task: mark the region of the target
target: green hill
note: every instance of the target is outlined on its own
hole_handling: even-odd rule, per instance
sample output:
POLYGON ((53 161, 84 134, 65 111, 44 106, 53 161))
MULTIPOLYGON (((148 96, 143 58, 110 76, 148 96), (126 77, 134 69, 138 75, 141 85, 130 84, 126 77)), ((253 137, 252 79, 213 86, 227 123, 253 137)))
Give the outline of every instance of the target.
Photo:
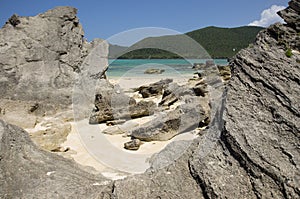
POLYGON ((222 58, 224 57, 229 58, 233 56, 240 50, 247 47, 251 43, 255 41, 256 36, 263 28, 259 27, 247 26, 242 27, 234 28, 227 28, 209 27, 201 29, 186 33, 189 36, 195 40, 204 47, 213 58, 222 58))
POLYGON ((163 58, 179 58, 183 56, 190 58, 204 58, 208 53, 211 58, 229 58, 235 55, 240 50, 247 47, 249 44, 254 42, 257 34, 257 33, 264 28, 251 26, 242 26, 244 27, 232 28, 209 27, 189 32, 182 35, 177 35, 145 38, 127 49, 126 51, 118 51, 118 53, 109 52, 115 57, 126 59, 141 59, 154 58, 158 59, 163 58), (201 45, 205 49, 201 50, 197 49, 197 46, 187 39, 187 36, 193 39, 201 45), (193 50, 187 50, 187 46, 193 50), (164 46, 161 49, 160 46, 164 46), (175 53, 169 53, 171 52, 177 52, 175 53))

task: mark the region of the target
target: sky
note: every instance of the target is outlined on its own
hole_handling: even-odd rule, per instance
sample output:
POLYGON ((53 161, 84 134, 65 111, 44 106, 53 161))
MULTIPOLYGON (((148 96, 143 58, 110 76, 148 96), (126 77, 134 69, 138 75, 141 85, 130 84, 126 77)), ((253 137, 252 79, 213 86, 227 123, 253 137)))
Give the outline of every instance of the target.
POLYGON ((281 20, 276 14, 276 12, 288 6, 288 0, 216 0, 212 1, 196 0, 186 0, 182 1, 170 0, 79 0, 0 0, 0 27, 4 24, 10 16, 16 13, 20 16, 33 16, 58 6, 70 6, 78 8, 78 16, 85 32, 85 37, 90 41, 95 38, 109 39, 125 31, 136 30, 143 30, 144 27, 159 27, 159 30, 172 30, 145 34, 149 29, 144 29, 140 37, 155 36, 165 34, 183 33, 209 26, 226 27, 237 27, 247 25, 263 26, 265 27, 273 23, 281 20))

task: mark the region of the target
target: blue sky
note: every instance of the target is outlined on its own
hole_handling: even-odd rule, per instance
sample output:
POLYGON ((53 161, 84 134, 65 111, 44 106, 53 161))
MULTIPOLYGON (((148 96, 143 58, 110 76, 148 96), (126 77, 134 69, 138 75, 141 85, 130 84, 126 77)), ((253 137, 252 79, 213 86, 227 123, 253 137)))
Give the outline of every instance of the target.
POLYGON ((273 16, 271 7, 277 9, 273 5, 286 7, 289 0, 216 0, 212 1, 196 0, 186 0, 182 1, 170 0, 113 0, 17 0, 0 0, 0 25, 2 26, 12 14, 16 13, 21 16, 33 16, 57 6, 72 6, 78 8, 78 16, 82 24, 85 31, 85 37, 89 40, 96 38, 101 38, 106 39, 120 32, 135 28, 148 27, 159 27, 171 29, 180 32, 186 32, 208 26, 229 27, 236 27, 250 24, 255 25, 268 25, 269 21, 273 22, 279 20, 273 16))

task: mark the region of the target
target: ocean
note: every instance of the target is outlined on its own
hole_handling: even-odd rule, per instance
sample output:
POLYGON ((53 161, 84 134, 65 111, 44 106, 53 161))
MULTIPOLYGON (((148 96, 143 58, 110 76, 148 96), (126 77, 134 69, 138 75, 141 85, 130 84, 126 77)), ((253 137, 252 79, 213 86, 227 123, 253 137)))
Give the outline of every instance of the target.
MULTIPOLYGON (((126 76, 130 77, 143 76, 149 76, 149 74, 144 74, 145 70, 152 68, 157 69, 161 69, 165 70, 162 75, 168 76, 181 75, 186 75, 195 73, 196 71, 192 68, 194 63, 206 63, 207 60, 203 59, 187 59, 189 60, 181 59, 113 59, 115 60, 109 59, 109 67, 107 73, 107 77, 117 77, 126 76)), ((214 63, 218 65, 227 65, 228 63, 227 59, 213 59, 214 63)))

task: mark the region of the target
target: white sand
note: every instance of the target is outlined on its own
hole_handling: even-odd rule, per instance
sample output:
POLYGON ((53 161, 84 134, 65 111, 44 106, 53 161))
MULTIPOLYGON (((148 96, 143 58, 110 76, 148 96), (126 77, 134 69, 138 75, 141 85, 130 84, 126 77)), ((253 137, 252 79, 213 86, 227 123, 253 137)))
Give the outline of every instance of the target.
POLYGON ((71 151, 76 151, 71 156, 75 161, 84 166, 90 166, 108 177, 113 176, 113 179, 124 177, 124 173, 130 173, 132 174, 145 172, 150 166, 147 160, 155 153, 160 151, 168 144, 175 140, 187 140, 194 139, 196 136, 191 133, 187 133, 179 135, 168 141, 164 141, 146 142, 142 144, 139 150, 135 151, 130 151, 123 148, 125 142, 129 141, 131 139, 122 135, 104 135, 101 131, 106 128, 106 124, 94 125, 89 125, 87 120, 83 120, 72 124, 73 128, 72 133, 70 133, 65 143, 63 143, 63 147, 70 147, 71 151))
MULTIPOLYGON (((87 119, 76 122, 72 123, 72 133, 68 136, 67 140, 63 145, 63 147, 70 147, 71 151, 76 151, 71 156, 79 164, 93 167, 106 176, 115 179, 124 177, 124 172, 133 174, 138 173, 143 173, 150 166, 147 160, 154 154, 159 152, 174 140, 190 140, 196 137, 191 133, 187 133, 179 135, 168 141, 164 141, 144 142, 137 151, 130 151, 123 148, 125 142, 129 141, 131 137, 125 137, 123 134, 119 135, 107 135, 102 133, 103 130, 108 127, 104 124, 96 125, 89 125, 87 119)), ((112 78, 108 79, 114 84, 119 83, 121 87, 129 92, 132 88, 136 88, 142 85, 145 85, 156 82, 167 77, 150 76, 148 77, 132 77, 112 78)), ((185 84, 191 76, 181 76, 174 78, 174 82, 181 84, 185 84)), ((142 124, 150 120, 153 116, 136 119, 132 121, 142 124)), ((154 98, 154 102, 160 100, 154 98)))
MULTIPOLYGON (((159 152, 170 143, 176 140, 190 140, 196 137, 194 134, 190 133, 181 134, 168 141, 164 141, 144 142, 137 151, 130 151, 123 148, 125 142, 129 142, 130 138, 123 135, 108 135, 101 133, 107 127, 106 124, 94 125, 88 125, 88 119, 83 120, 74 122, 70 122, 72 126, 72 130, 67 139, 61 146, 65 148, 70 147, 69 151, 60 154, 66 157, 74 159, 78 163, 84 166, 93 167, 96 171, 113 180, 120 179, 132 174, 141 173, 145 172, 150 166, 147 160, 154 154, 159 152)), ((115 84, 119 82, 121 87, 128 91, 128 95, 136 95, 129 91, 134 88, 156 82, 162 79, 166 79, 167 77, 150 76, 148 77, 134 77, 112 78, 108 80, 115 84)), ((174 82, 181 84, 185 84, 190 77, 182 76, 174 78, 174 82)), ((150 120, 153 116, 140 118, 132 120, 140 125, 150 120)), ((38 124, 34 130, 44 130, 46 129, 38 124)), ((155 97, 150 99, 158 103, 160 99, 155 97)))
POLYGON ((141 86, 143 85, 147 85, 160 81, 160 80, 170 78, 168 79, 173 79, 173 82, 177 83, 180 85, 186 84, 187 83, 189 79, 193 77, 193 75, 181 75, 175 76, 155 75, 142 75, 144 76, 136 77, 130 77, 126 76, 120 77, 108 77, 108 79, 113 85, 118 84, 126 91, 128 91, 132 89, 132 88, 136 88, 141 86))

